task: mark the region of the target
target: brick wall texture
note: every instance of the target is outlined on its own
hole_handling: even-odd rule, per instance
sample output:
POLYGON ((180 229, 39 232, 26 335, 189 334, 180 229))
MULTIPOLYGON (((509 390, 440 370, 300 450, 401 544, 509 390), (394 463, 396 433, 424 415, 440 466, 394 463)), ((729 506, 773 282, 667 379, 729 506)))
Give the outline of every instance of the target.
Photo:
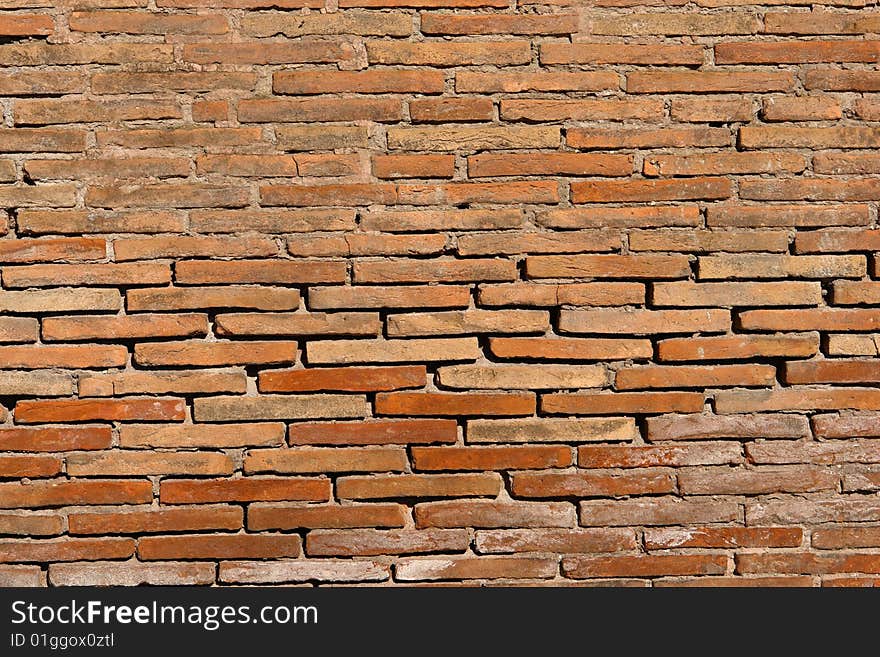
POLYGON ((0 583, 19 585, 124 584, 603 585, 869 585, 880 582, 880 239, 876 215, 880 192, 880 14, 869 0, 696 0, 13 0, 2 0, 0 15, 0 278, 0 583))

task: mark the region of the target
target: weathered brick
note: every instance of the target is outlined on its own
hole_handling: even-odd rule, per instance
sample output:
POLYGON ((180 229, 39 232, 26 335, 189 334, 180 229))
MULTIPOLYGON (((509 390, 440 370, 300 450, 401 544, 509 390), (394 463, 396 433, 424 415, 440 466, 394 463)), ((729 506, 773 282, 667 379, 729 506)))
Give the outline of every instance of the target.
POLYGON ((500 530, 480 530, 476 532, 476 550, 483 554, 500 553, 535 552, 576 553, 615 552, 635 549, 636 545, 633 531, 625 529, 601 528, 603 529, 522 529, 500 530))
POLYGON ((573 203, 636 202, 706 200, 719 200, 731 197, 733 192, 730 180, 722 177, 697 177, 689 179, 668 179, 618 180, 597 182, 593 181, 575 182, 571 184, 571 199, 573 203))
POLYGON ((465 335, 489 333, 542 333, 550 328, 549 313, 536 310, 469 310, 467 311, 451 311, 435 313, 401 314, 389 315, 386 320, 387 334, 393 337, 435 335, 465 335))
POLYGON ((536 578, 551 578, 557 573, 558 565, 556 558, 540 557, 496 556, 470 557, 445 557, 441 559, 421 558, 404 558, 399 560, 395 566, 395 576, 402 581, 480 579, 519 578, 523 579, 536 578))
POLYGON ((877 586, 880 471, 880 231, 876 227, 880 139, 880 14, 869 0, 766 0, 598 0, 588 9, 582 0, 6 0, 0 16, 0 280, 0 562, 0 586, 229 585, 756 587, 877 586))
POLYGON ((306 552, 311 556, 378 556, 392 554, 411 554, 441 552, 463 552, 469 544, 467 532, 461 529, 387 530, 361 529, 315 530, 308 533, 306 540, 306 552))
POLYGON ((145 479, 137 480, 111 480, 92 479, 88 480, 54 480, 24 483, 0 483, 0 509, 57 507, 73 505, 112 505, 149 503, 152 499, 152 483, 145 479))
POLYGON ((583 445, 578 448, 578 465, 585 468, 631 468, 654 467, 675 467, 705 465, 738 464, 743 462, 741 448, 738 444, 729 442, 707 442, 694 444, 651 446, 603 446, 583 445))
POLYGON ((318 501, 328 501, 330 494, 330 479, 301 477, 293 478, 259 477, 246 477, 248 478, 202 480, 166 479, 162 481, 160 489, 160 502, 170 504, 199 504, 225 502, 282 501, 289 500, 318 501))
POLYGON ((279 560, 268 562, 227 561, 221 562, 218 572, 218 579, 223 582, 232 583, 268 584, 272 583, 321 581, 328 582, 379 582, 387 580, 390 576, 387 565, 379 561, 363 561, 322 559, 313 561, 299 560, 279 560))
POLYGON ((742 553, 736 555, 736 568, 738 573, 793 573, 822 574, 856 572, 873 574, 880 572, 880 561, 876 554, 861 554, 857 553, 839 554, 831 554, 796 552, 774 554, 742 553))
POLYGON ((707 225, 712 226, 737 226, 752 227, 775 226, 808 227, 835 226, 850 226, 869 225, 867 205, 850 204, 821 206, 817 205, 765 204, 757 205, 717 205, 707 209, 707 225))
POLYGON ((120 445, 124 447, 175 447, 228 448, 250 446, 275 446, 284 442, 285 428, 282 423, 249 423, 247 424, 149 424, 129 424, 121 426, 119 436, 120 445))
POLYGON ((778 282, 684 282, 658 282, 653 285, 653 301, 656 306, 678 306, 701 307, 717 305, 722 306, 783 306, 795 303, 799 305, 818 305, 822 299, 820 283, 788 281, 778 282))
POLYGON ((803 416, 780 414, 762 414, 749 415, 671 415, 648 418, 646 422, 647 430, 646 437, 650 442, 673 440, 709 440, 723 438, 733 438, 744 440, 759 438, 769 439, 776 438, 807 438, 810 434, 809 420, 803 416))
POLYGON ((510 420, 468 420, 466 434, 468 443, 518 443, 551 442, 610 442, 635 440, 640 434, 632 418, 527 418, 510 420))
POLYGON ((843 414, 839 415, 829 414, 815 415, 812 421, 813 430, 817 438, 880 437, 880 425, 877 425, 878 415, 873 413, 864 413, 860 414, 843 414))
POLYGON ((512 475, 511 489, 514 495, 526 498, 583 497, 618 497, 630 495, 660 494, 675 492, 675 481, 671 475, 664 473, 649 473, 599 474, 587 472, 565 473, 525 472, 512 475))
POLYGON ((521 528, 544 527, 573 527, 575 523, 575 510, 572 504, 564 502, 501 502, 477 500, 463 500, 420 503, 413 509, 417 528, 438 527, 450 527, 499 528, 514 527, 521 528))
POLYGON ((416 43, 397 41, 374 41, 368 40, 365 44, 369 63, 381 64, 447 67, 475 65, 505 65, 526 64, 532 59, 528 41, 519 40, 503 42, 475 42, 461 41, 437 43, 433 42, 416 43))
MULTIPOLYGON (((788 233, 781 231, 693 230, 680 231, 676 230, 665 231, 657 230, 638 230, 629 232, 629 246, 632 251, 662 251, 703 253, 716 251, 733 252, 763 251, 772 252, 787 252, 789 242, 788 233)), ((658 291, 664 288, 659 285, 654 289, 658 291)))
POLYGON ((134 289, 128 291, 126 296, 127 310, 136 312, 143 311, 197 310, 217 308, 225 310, 236 309, 271 310, 276 311, 297 309, 301 297, 298 290, 280 287, 232 285, 221 287, 175 287, 134 289))
POLYGON ((285 420, 321 418, 325 417, 338 418, 366 417, 365 397, 354 395, 323 394, 321 395, 264 395, 257 397, 222 396, 199 398, 194 401, 193 415, 196 422, 215 422, 245 420, 285 420))
POLYGON ((684 575, 717 575, 726 573, 728 558, 726 554, 708 554, 625 556, 603 557, 582 557, 578 556, 564 557, 562 561, 563 573, 570 577, 579 578, 612 577, 627 576, 650 577, 684 575))
POLYGON ((876 522, 880 517, 880 508, 875 497, 870 496, 849 495, 836 499, 807 500, 800 497, 781 497, 764 501, 753 502, 746 505, 746 520, 749 525, 787 524, 805 523, 810 524, 838 522, 876 522))
POLYGON ((296 445, 354 445, 454 443, 457 438, 457 425, 455 420, 433 419, 384 419, 373 421, 306 423, 291 424, 289 434, 290 443, 296 445))
POLYGON ((143 366, 194 366, 261 365, 291 363, 296 361, 298 351, 296 342, 270 341, 226 342, 218 341, 214 342, 191 340, 187 341, 144 343, 135 345, 134 361, 143 366))
POLYGON ((559 332, 566 333, 632 334, 637 335, 676 333, 699 333, 724 332, 730 329, 730 316, 725 310, 672 310, 658 311, 646 310, 625 311, 611 310, 591 310, 561 311, 558 323, 559 332))
POLYGON ((420 474, 388 475, 365 477, 344 477, 337 480, 337 495, 342 499, 362 500, 367 499, 424 498, 473 497, 496 497, 502 486, 500 475, 487 473, 473 474, 424 475, 420 474))
POLYGON ((243 467, 246 474, 271 472, 284 474, 303 473, 370 472, 403 471, 407 466, 407 457, 404 449, 389 447, 341 448, 322 448, 299 447, 293 448, 251 450, 245 457, 243 467))
POLYGON ((535 469, 555 467, 565 467, 571 464, 571 448, 562 446, 470 446, 468 447, 415 447, 411 448, 413 468, 417 470, 432 471, 455 470, 488 470, 535 469))
POLYGON ((526 416, 535 412, 536 403, 534 394, 526 392, 514 393, 435 393, 413 392, 382 392, 377 394, 375 402, 375 411, 377 415, 440 416, 526 416))
POLYGON ((381 367, 314 368, 299 370, 262 371, 259 375, 259 387, 261 392, 299 392, 320 391, 353 392, 388 391, 406 388, 419 388, 426 384, 426 370, 424 366, 389 366, 381 367))
POLYGON ((373 363, 402 362, 416 363, 426 361, 463 361, 476 360, 480 354, 476 338, 461 337, 463 338, 435 338, 399 340, 343 340, 307 342, 307 358, 311 364, 373 363))
POLYGON ((736 494, 755 495, 777 493, 794 493, 836 490, 838 485, 838 476, 830 470, 811 466, 783 466, 781 467, 760 467, 752 470, 708 468, 697 471, 689 470, 681 472, 678 476, 680 491, 686 495, 713 495, 736 494))
POLYGON ((672 392, 628 392, 606 393, 558 393, 544 394, 541 400, 541 409, 543 413, 570 415, 601 415, 638 413, 645 414, 676 413, 674 412, 691 413, 700 412, 703 408, 705 397, 702 393, 670 391, 672 392))
POLYGON ((794 75, 788 72, 753 72, 725 71, 679 71, 675 72, 657 71, 644 72, 638 71, 627 74, 627 91, 631 93, 714 93, 792 91, 795 84, 794 75))
POLYGON ((715 395, 715 411, 722 414, 749 412, 788 410, 835 410, 842 409, 865 410, 880 410, 880 395, 876 389, 868 388, 848 388, 820 389, 805 387, 795 387, 782 389, 761 391, 728 391, 720 392, 715 395))
POLYGON ((771 527, 763 528, 729 527, 679 528, 650 529, 645 532, 645 545, 648 550, 654 550, 682 548, 747 548, 800 547, 803 537, 803 531, 799 528, 771 527))
POLYGON ((623 64, 656 65, 701 65, 704 60, 703 48, 697 46, 654 44, 648 45, 572 43, 542 43, 540 47, 540 59, 543 64, 623 64))
POLYGON ((536 283, 483 284, 478 287, 478 300, 482 305, 495 307, 515 304, 527 306, 552 307, 561 304, 577 306, 618 306, 643 303, 645 296, 645 287, 643 283, 629 282, 593 282, 589 283, 566 283, 562 284, 536 283))
POLYGON ((658 343, 659 361, 681 361, 730 360, 746 358, 799 357, 813 356, 819 349, 819 336, 815 333, 800 334, 762 335, 736 337, 674 338, 662 340, 658 343))
POLYGON ((75 454, 67 457, 67 473, 72 476, 120 476, 185 474, 194 475, 231 475, 234 469, 233 461, 226 455, 213 453, 171 452, 149 453, 128 453, 116 451, 97 451, 84 454, 75 454))
POLYGON ((879 460, 876 451, 877 445, 874 441, 853 439, 843 441, 829 441, 800 443, 787 441, 776 443, 757 442, 746 446, 747 454, 750 462, 775 464, 798 463, 806 462, 832 465, 849 462, 864 463, 873 463, 879 460))

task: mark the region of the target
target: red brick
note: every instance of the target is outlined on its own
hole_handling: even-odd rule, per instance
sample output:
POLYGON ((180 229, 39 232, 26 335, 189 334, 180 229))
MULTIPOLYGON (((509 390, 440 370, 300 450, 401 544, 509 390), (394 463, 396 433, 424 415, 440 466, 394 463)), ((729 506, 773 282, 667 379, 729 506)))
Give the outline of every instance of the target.
POLYGON ((0 477, 11 478, 40 477, 50 477, 60 474, 62 469, 62 463, 61 459, 53 456, 45 455, 32 456, 28 455, 0 455, 0 477))
POLYGON ((166 14, 130 11, 92 11, 90 12, 73 12, 69 18, 70 29, 74 31, 140 34, 224 34, 229 30, 227 19, 221 15, 203 14, 166 14))
POLYGON ((653 44, 647 45, 572 43, 542 43, 540 49, 540 57, 542 64, 620 64, 675 65, 700 65, 704 62, 703 48, 698 46, 653 44))
POLYGON ((321 478, 294 478, 248 477, 235 479, 196 480, 168 479, 162 481, 160 491, 160 499, 162 503, 194 503, 270 501, 299 500, 314 501, 325 501, 329 499, 330 491, 330 480, 321 478))
POLYGON ((624 392, 620 393, 555 393, 543 395, 541 402, 541 411, 550 414, 581 415, 598 415, 635 413, 648 414, 671 413, 675 412, 692 413, 700 412, 703 408, 705 397, 702 393, 692 392, 624 392))
POLYGON ((673 366, 653 366, 626 368, 617 371, 615 385, 618 390, 639 389, 674 388, 756 387, 770 387, 776 382, 776 368, 769 365, 748 365, 673 366))
POLYGON ((727 571, 728 556, 721 554, 695 554, 693 555, 660 555, 638 556, 592 557, 564 557, 562 561, 563 573, 572 578, 618 577, 623 576, 652 577, 682 575, 716 575, 723 574, 727 571))
POLYGON ((248 529, 253 530, 279 529, 286 530, 304 528, 386 528, 403 527, 407 513, 404 506, 393 504, 359 504, 353 505, 271 506, 267 505, 251 505, 248 511, 248 529))
POLYGON ((724 527, 701 527, 682 529, 673 528, 663 529, 650 529, 645 531, 645 545, 648 550, 674 549, 679 548, 749 548, 800 547, 803 537, 803 530, 799 528, 770 527, 766 528, 724 527))
POLYGON ((578 448, 578 466, 585 468, 629 468, 652 467, 674 467, 704 465, 737 464, 744 462, 739 444, 727 442, 707 442, 688 445, 636 446, 601 446, 583 445, 578 448))
POLYGON ((708 440, 722 438, 735 438, 745 440, 760 438, 770 439, 779 438, 804 438, 810 435, 809 420, 803 416, 780 414, 762 414, 749 415, 672 415, 648 418, 646 422, 647 431, 646 438, 649 442, 673 440, 708 440))
POLYGON ((306 540, 306 551, 311 556, 378 556, 392 554, 410 554, 440 552, 462 552, 467 548, 469 541, 466 530, 458 529, 390 530, 358 529, 319 530, 309 531, 306 540))

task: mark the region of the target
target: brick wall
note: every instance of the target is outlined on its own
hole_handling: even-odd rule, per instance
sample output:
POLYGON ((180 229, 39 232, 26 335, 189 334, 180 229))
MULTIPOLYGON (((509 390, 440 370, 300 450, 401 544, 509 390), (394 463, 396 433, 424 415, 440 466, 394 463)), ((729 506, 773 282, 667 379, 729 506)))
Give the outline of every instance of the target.
POLYGON ((652 585, 682 584, 871 585, 880 571, 880 280, 876 202, 880 196, 880 71, 880 15, 869 0, 831 0, 816 8, 719 0, 596 0, 338 0, 232 0, 3 0, 0 15, 0 216, 0 368, 0 584, 418 583, 425 582, 652 585))

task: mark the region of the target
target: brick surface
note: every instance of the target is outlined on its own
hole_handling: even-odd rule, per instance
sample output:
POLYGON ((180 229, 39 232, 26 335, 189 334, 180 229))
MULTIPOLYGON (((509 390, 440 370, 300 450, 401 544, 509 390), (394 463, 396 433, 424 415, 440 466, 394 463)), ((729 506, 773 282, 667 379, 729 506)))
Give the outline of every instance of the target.
POLYGON ((879 14, 864 0, 772 0, 599 0, 112 0, 11 0, 0 18, 0 478, 0 585, 377 585, 877 586, 880 569, 880 224, 879 14))

